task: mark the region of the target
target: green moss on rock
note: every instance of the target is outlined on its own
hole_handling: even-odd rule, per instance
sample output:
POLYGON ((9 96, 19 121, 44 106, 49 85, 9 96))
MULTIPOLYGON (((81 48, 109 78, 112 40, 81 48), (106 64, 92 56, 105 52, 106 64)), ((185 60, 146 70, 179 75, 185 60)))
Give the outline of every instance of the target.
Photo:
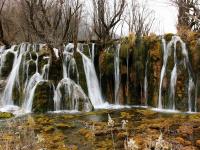
POLYGON ((9 52, 8 52, 5 57, 5 61, 3 66, 1 70, 1 76, 2 78, 6 78, 10 73, 12 69, 13 64, 15 55, 13 54, 15 53, 9 52))
POLYGON ((53 87, 51 82, 49 82, 43 81, 45 82, 40 82, 36 88, 35 93, 33 100, 33 104, 32 111, 37 113, 41 113, 49 111, 53 111, 54 109, 53 91, 53 87))
POLYGON ((77 52, 75 52, 74 55, 74 57, 76 61, 77 66, 79 73, 79 83, 83 90, 86 94, 88 93, 87 86, 86 78, 84 68, 81 54, 77 52))
POLYGON ((13 117, 15 116, 11 113, 7 112, 0 112, 0 119, 8 119, 13 117))

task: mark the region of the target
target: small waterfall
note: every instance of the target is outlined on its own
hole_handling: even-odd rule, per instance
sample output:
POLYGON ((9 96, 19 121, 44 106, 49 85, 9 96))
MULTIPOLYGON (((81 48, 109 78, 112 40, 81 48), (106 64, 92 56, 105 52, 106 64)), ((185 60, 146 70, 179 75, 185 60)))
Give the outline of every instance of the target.
POLYGON ((30 79, 26 89, 25 92, 25 99, 22 107, 23 109, 26 113, 30 113, 32 109, 32 105, 35 92, 36 88, 40 81, 43 81, 43 79, 41 75, 37 72, 30 78, 30 79))
POLYGON ((176 63, 173 69, 171 74, 170 85, 170 96, 169 103, 170 101, 169 108, 175 110, 175 90, 177 78, 177 66, 176 63))
POLYGON ((95 69, 94 65, 91 60, 92 59, 89 59, 86 55, 85 56, 82 52, 78 51, 82 56, 83 63, 84 67, 85 75, 86 75, 86 79, 88 90, 89 98, 90 98, 92 105, 93 103, 94 108, 98 108, 102 106, 104 103, 101 93, 101 92, 98 80, 95 69))
POLYGON ((197 109, 198 93, 198 87, 199 89, 198 84, 199 86, 198 82, 199 83, 198 80, 198 76, 196 82, 197 80, 196 84, 195 89, 195 112, 199 111, 197 109))
POLYGON ((13 89, 16 82, 19 83, 19 70, 22 58, 22 56, 24 53, 27 47, 27 43, 26 45, 25 43, 20 46, 18 51, 14 52, 15 56, 12 70, 8 78, 8 79, 3 95, 2 99, 1 99, 3 107, 4 106, 9 105, 13 105, 13 97, 12 99, 13 89), (19 55, 18 53, 19 51, 19 55))
POLYGON ((120 104, 119 99, 119 95, 120 81, 120 61, 119 54, 121 45, 119 43, 116 48, 114 60, 115 77, 115 104, 118 104, 116 105, 120 104))
MULTIPOLYGON (((179 36, 173 36, 171 41, 167 44, 166 45, 166 41, 163 39, 162 38, 163 48, 163 65, 161 71, 160 82, 159 91, 158 108, 161 109, 163 108, 162 99, 162 85, 166 70, 168 58, 171 54, 172 49, 171 49, 173 44, 174 48, 174 66, 172 71, 171 74, 170 84, 169 103, 168 109, 174 110, 176 109, 175 102, 176 85, 177 79, 178 73, 177 75, 178 66, 177 55, 176 57, 177 50, 176 45, 177 47, 177 42, 180 42, 181 46, 181 50, 184 61, 184 67, 187 68, 187 72, 189 76, 188 83, 188 111, 191 112, 192 112, 193 109, 192 104, 193 106, 192 99, 192 93, 195 88, 194 81, 192 76, 192 72, 189 60, 188 53, 186 48, 186 44, 183 42, 179 36)), ((195 101, 194 105, 196 103, 195 101)))
POLYGON ((74 45, 70 43, 66 46, 64 51, 63 54, 64 58, 63 65, 63 78, 58 84, 55 90, 54 91, 54 101, 55 109, 56 111, 67 110, 79 111, 79 105, 81 102, 81 100, 84 101, 84 105, 82 109, 85 111, 88 111, 92 109, 90 106, 90 101, 82 89, 78 84, 79 84, 79 75, 77 65, 75 60, 73 56, 74 52, 74 45), (74 74, 76 77, 77 82, 73 81, 71 78, 74 74), (61 89, 64 89, 64 91, 61 91, 61 89))
POLYGON ((147 59, 145 67, 145 71, 144 84, 144 94, 145 102, 145 106, 149 105, 148 104, 148 77, 147 79, 148 75, 148 61, 147 59))
MULTIPOLYGON (((48 80, 49 76, 50 60, 50 58, 45 58, 48 59, 48 63, 44 65, 43 69, 42 70, 42 76, 44 80, 48 80)), ((37 68, 37 67, 36 66, 36 68, 37 68)))
POLYGON ((192 94, 191 96, 192 90, 193 90, 195 86, 192 78, 189 79, 188 92, 188 111, 191 112, 192 112, 192 94))
POLYGON ((90 101, 89 100, 89 99, 85 94, 81 87, 72 80, 70 78, 66 78, 62 80, 61 80, 58 85, 55 91, 54 92, 54 101, 55 109, 56 111, 65 110, 73 110, 77 111, 79 110, 79 106, 80 100, 83 100, 83 103, 84 105, 82 109, 85 111, 89 111, 92 109, 89 106, 90 101), (63 86, 65 90, 64 95, 61 91, 61 88, 63 88, 63 86))
POLYGON ((92 61, 94 64, 95 51, 95 43, 92 43, 92 61))
POLYGON ((173 110, 175 110, 175 92, 177 77, 177 63, 176 48, 176 42, 174 42, 174 67, 171 73, 170 86, 170 95, 169 99, 170 97, 169 103, 170 101, 169 105, 169 108, 173 110))
POLYGON ((126 78, 127 82, 126 84, 128 85, 126 85, 127 91, 127 103, 129 99, 129 49, 127 49, 127 55, 126 59, 127 67, 127 80, 126 78))
POLYGON ((166 47, 166 43, 165 39, 162 39, 163 47, 163 67, 162 65, 160 80, 159 93, 158 108, 161 109, 162 109, 162 87, 163 79, 164 77, 167 64, 168 54, 169 56, 168 52, 169 52, 167 48, 166 47))

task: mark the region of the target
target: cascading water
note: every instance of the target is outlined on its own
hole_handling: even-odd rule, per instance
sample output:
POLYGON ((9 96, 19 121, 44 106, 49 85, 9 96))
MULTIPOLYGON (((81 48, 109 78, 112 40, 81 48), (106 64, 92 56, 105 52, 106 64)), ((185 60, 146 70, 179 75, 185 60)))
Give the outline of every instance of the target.
POLYGON ((119 54, 121 45, 119 43, 116 48, 114 60, 115 77, 115 104, 119 105, 120 104, 119 99, 119 95, 120 81, 120 61, 119 54))
POLYGON ((74 45, 70 43, 66 46, 64 51, 63 54, 64 58, 63 65, 63 78, 58 84, 55 90, 54 91, 54 101, 55 109, 56 111, 67 110, 74 111, 78 111, 80 110, 79 106, 81 102, 84 104, 82 110, 85 111, 89 111, 92 109, 91 106, 89 98, 86 95, 82 89, 79 84, 79 75, 77 67, 76 62, 73 56, 74 52, 74 45), (71 79, 72 78, 70 77, 75 75, 76 77, 76 82, 71 79), (64 89, 64 91, 61 90, 64 89))
POLYGON ((36 88, 39 82, 42 81, 43 81, 43 79, 41 75, 37 72, 30 78, 30 80, 25 91, 25 100, 22 107, 23 109, 26 113, 30 113, 32 109, 33 98, 35 93, 36 88))
POLYGON ((82 99, 83 106, 82 110, 86 111, 90 111, 92 109, 90 103, 89 99, 85 94, 81 87, 72 80, 70 78, 66 78, 62 80, 61 80, 58 85, 55 91, 54 97, 54 101, 55 109, 56 111, 65 110, 73 110, 77 111, 80 110, 79 107, 82 99), (61 89, 64 88, 65 90, 64 94, 62 94, 61 89), (66 100, 63 100, 64 99, 66 100))
POLYGON ((78 51, 82 56, 82 57, 84 68, 86 79, 88 90, 89 98, 90 98, 92 105, 93 103, 94 108, 98 108, 102 107, 102 106, 104 103, 101 93, 101 92, 98 80, 95 69, 94 65, 91 60, 92 59, 89 59, 86 55, 85 56, 82 52, 78 51))
POLYGON ((95 51, 95 43, 92 43, 92 61, 94 64, 95 51))
POLYGON ((189 79, 188 92, 188 112, 192 112, 192 100, 191 95, 192 91, 195 87, 194 83, 192 78, 189 79))
POLYGON ((127 101, 128 103, 129 95, 129 49, 127 49, 127 55, 126 59, 127 67, 127 77, 126 81, 127 80, 126 82, 127 86, 126 84, 127 92, 127 101))
POLYGON ((166 68, 167 64, 168 54, 169 56, 168 52, 169 52, 167 47, 166 49, 166 43, 165 39, 162 39, 163 47, 163 67, 162 65, 160 80, 159 93, 158 108, 161 109, 163 108, 162 103, 162 84, 165 73, 166 68))
POLYGON ((176 63, 173 69, 171 74, 170 85, 170 98, 169 103, 170 101, 169 107, 170 109, 175 110, 175 90, 177 78, 177 66, 176 63))
POLYGON ((144 84, 144 92, 145 102, 145 106, 149 105, 148 104, 148 78, 147 80, 148 74, 148 61, 147 59, 145 67, 145 71, 144 84))
MULTIPOLYGON (((168 109, 172 110, 176 110, 175 101, 176 85, 178 73, 178 63, 176 54, 177 52, 177 43, 179 42, 181 46, 181 53, 184 58, 184 65, 187 70, 189 76, 188 83, 188 111, 191 112, 193 111, 191 94, 195 87, 194 82, 192 75, 192 71, 190 65, 188 54, 185 43, 183 42, 179 36, 173 36, 171 41, 167 44, 165 43, 167 42, 163 39, 162 38, 163 48, 163 65, 161 71, 160 82, 159 91, 158 108, 161 109, 163 108, 162 95, 162 85, 163 81, 166 71, 167 64, 168 58, 171 54, 172 49, 171 49, 173 44, 174 48, 173 46, 174 54, 174 65, 173 69, 171 73, 170 85, 169 102, 168 109)), ((194 110, 196 109, 195 107, 194 110)))
POLYGON ((25 44, 22 44, 19 48, 19 50, 14 52, 15 56, 12 70, 8 78, 8 79, 3 95, 2 99, 1 99, 3 107, 4 106, 9 105, 13 105, 13 100, 12 96, 13 94, 13 90, 15 83, 19 81, 19 70, 22 58, 22 56, 24 53, 27 47, 27 44, 23 43, 25 44), (19 51, 19 55, 18 53, 19 51))

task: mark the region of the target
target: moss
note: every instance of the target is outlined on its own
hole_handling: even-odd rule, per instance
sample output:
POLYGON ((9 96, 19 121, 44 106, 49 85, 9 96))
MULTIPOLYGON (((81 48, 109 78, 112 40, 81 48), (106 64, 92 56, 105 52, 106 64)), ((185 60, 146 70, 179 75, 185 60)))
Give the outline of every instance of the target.
POLYGON ((8 77, 8 76, 10 73, 12 69, 13 64, 15 55, 11 52, 8 52, 5 57, 5 61, 3 67, 1 69, 1 77, 4 78, 8 77))
POLYGON ((90 54, 91 54, 90 49, 90 45, 86 45, 88 44, 84 45, 83 46, 83 52, 86 56, 90 58, 91 57, 90 54))
POLYGON ((173 33, 168 33, 164 35, 164 39, 168 42, 171 41, 171 40, 174 35, 173 33))
POLYGON ((0 112, 0 119, 6 119, 13 118, 15 116, 11 113, 5 112, 0 112))
POLYGON ((129 36, 122 38, 120 42, 121 44, 120 54, 120 58, 125 59, 127 58, 127 56, 131 51, 129 50, 132 50, 135 46, 135 41, 136 39, 134 34, 130 34, 129 36))
POLYGON ((60 124, 56 124, 56 127, 59 129, 63 129, 61 130, 66 129, 73 128, 76 127, 72 124, 69 124, 59 123, 60 124))
POLYGON ((101 53, 99 58, 100 68, 102 75, 111 76, 114 74, 114 51, 112 50, 108 51, 105 51, 101 53))
POLYGON ((43 113, 49 111, 53 111, 54 109, 53 90, 52 83, 50 82, 42 81, 44 82, 40 82, 36 88, 35 93, 33 100, 33 104, 32 111, 36 113, 43 113))
POLYGON ((82 59, 82 55, 81 57, 80 53, 76 52, 74 53, 74 57, 76 61, 77 66, 79 73, 79 83, 85 93, 88 93, 87 85, 86 78, 85 74, 84 67, 82 59))
POLYGON ((37 59, 37 55, 36 52, 32 51, 33 52, 30 52, 32 59, 35 60, 37 59))
POLYGON ((44 132, 52 132, 56 129, 52 126, 48 126, 44 128, 44 132))

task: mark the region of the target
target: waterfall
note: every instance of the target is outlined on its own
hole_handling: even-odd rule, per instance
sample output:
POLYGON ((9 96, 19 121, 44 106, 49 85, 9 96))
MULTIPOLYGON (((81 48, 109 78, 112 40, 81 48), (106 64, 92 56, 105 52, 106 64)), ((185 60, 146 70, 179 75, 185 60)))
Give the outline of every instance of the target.
POLYGON ((166 68, 167 64, 168 54, 169 56, 168 52, 168 48, 166 48, 166 43, 165 39, 162 39, 163 47, 163 67, 162 65, 160 80, 159 93, 158 108, 161 109, 162 109, 162 84, 165 73, 166 68))
POLYGON ((43 79, 41 75, 37 72, 30 78, 30 79, 26 89, 25 92, 25 98, 24 102, 22 106, 23 109, 26 113, 30 113, 32 109, 32 105, 35 92, 36 88, 40 81, 43 81, 43 79))
POLYGON ((197 82, 195 88, 195 112, 199 111, 197 109, 198 93, 198 84, 199 86, 198 82, 199 84, 198 80, 198 76, 196 80, 197 82))
POLYGON ((91 60, 92 59, 89 59, 86 55, 85 56, 82 52, 78 51, 82 56, 82 57, 84 68, 86 79, 88 90, 89 97, 91 101, 92 105, 93 103, 94 108, 98 108, 102 106, 104 103, 101 93, 101 92, 98 80, 95 69, 94 65, 91 60))
MULTIPOLYGON (((22 56, 24 53, 26 49, 27 45, 27 44, 23 43, 25 44, 21 44, 21 46, 20 46, 18 51, 16 51, 12 52, 16 55, 15 56, 12 70, 8 78, 8 79, 3 95, 2 99, 1 99, 3 107, 4 106, 9 105, 13 105, 13 99, 12 97, 13 93, 13 89, 16 82, 19 83, 19 70, 22 58, 22 56), (19 51, 19 55, 18 53, 19 51)), ((13 49, 14 51, 14 48, 13 49)))
POLYGON ((169 108, 175 110, 175 90, 177 78, 177 66, 176 63, 173 69, 171 74, 170 85, 170 97, 169 102, 170 100, 169 108))
POLYGON ((148 77, 147 79, 148 75, 148 61, 147 59, 145 67, 145 71, 144 84, 144 92, 145 102, 145 106, 149 105, 148 104, 148 77))
POLYGON ((81 87, 72 80, 70 78, 66 78, 62 80, 61 80, 58 85, 55 91, 54 92, 54 100, 55 110, 58 111, 66 109, 69 110, 73 110, 77 111, 79 110, 79 106, 80 100, 83 100, 84 106, 83 110, 85 111, 89 111, 92 109, 89 106, 90 101, 89 100, 89 99, 85 94, 81 87), (64 95, 61 91, 61 88, 64 87, 65 91, 64 95), (64 109, 62 104, 64 103, 64 105, 66 105, 64 109))
POLYGON ((170 86, 170 95, 169 99, 170 97, 169 103, 170 101, 169 105, 169 108, 173 110, 175 110, 175 92, 177 77, 177 63, 176 48, 176 42, 174 42, 174 67, 171 73, 170 86))
POLYGON ((95 43, 92 43, 92 61, 94 64, 95 51, 95 43))
POLYGON ((90 106, 90 101, 89 99, 82 89, 79 84, 79 74, 76 62, 73 56, 74 52, 74 45, 71 43, 66 46, 64 51, 63 54, 64 58, 63 65, 63 78, 58 84, 55 90, 54 91, 54 103, 55 109, 56 111, 67 110, 79 111, 79 105, 81 102, 82 99, 84 102, 84 107, 82 108, 84 111, 88 111, 92 109, 90 106), (71 74, 75 75, 77 80, 77 82, 73 81, 71 78, 71 74), (64 91, 60 91, 63 87, 64 91))
POLYGON ((127 49, 127 55, 126 59, 127 67, 127 79, 125 80, 127 80, 126 84, 128 85, 126 85, 127 91, 127 101, 128 103, 129 95, 129 49, 127 49))
POLYGON ((121 45, 119 43, 116 48, 114 60, 114 64, 115 76, 115 104, 118 104, 116 105, 120 104, 119 99, 119 95, 120 81, 120 61, 119 54, 121 45))
POLYGON ((191 93, 195 86, 192 78, 189 79, 188 92, 188 111, 191 112, 192 112, 192 100, 191 95, 192 97, 191 93))
MULTIPOLYGON (((161 109, 163 108, 162 99, 162 85, 163 81, 166 71, 167 64, 168 58, 171 54, 172 49, 171 49, 173 44, 174 48, 173 50, 174 58, 174 66, 172 72, 171 72, 169 96, 169 104, 168 109, 173 110, 175 110, 176 109, 175 102, 176 85, 178 73, 178 65, 181 65, 179 64, 178 63, 176 53, 177 53, 177 49, 176 47, 178 42, 180 42, 181 46, 181 53, 184 58, 184 67, 187 68, 187 72, 189 76, 188 83, 188 111, 191 112, 192 112, 193 109, 192 104, 193 106, 192 99, 192 93, 195 88, 194 82, 192 74, 191 66, 190 65, 188 53, 186 48, 186 44, 183 42, 179 36, 173 36, 171 41, 167 44, 166 45, 166 41, 163 39, 162 38, 163 48, 163 65, 161 71, 160 82, 159 91, 158 108, 161 109)), ((197 102, 193 103, 196 104, 196 103, 197 102)))

